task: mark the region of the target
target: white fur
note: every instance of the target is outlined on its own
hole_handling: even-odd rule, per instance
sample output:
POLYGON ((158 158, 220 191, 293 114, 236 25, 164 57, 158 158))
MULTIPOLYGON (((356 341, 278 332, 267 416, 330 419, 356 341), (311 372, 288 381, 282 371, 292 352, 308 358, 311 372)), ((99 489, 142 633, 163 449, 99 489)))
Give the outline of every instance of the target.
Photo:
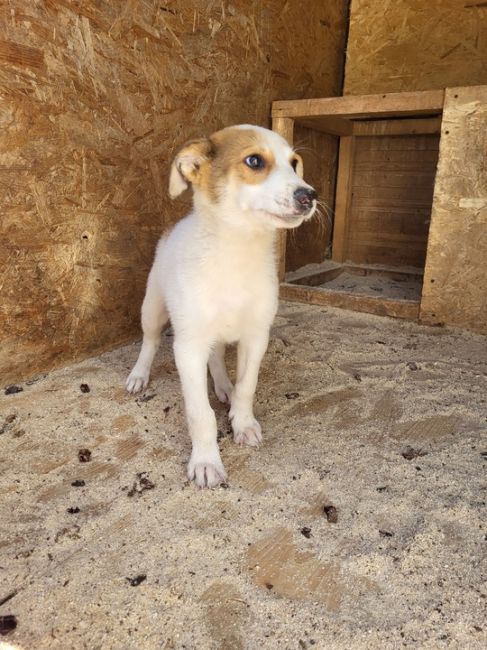
MULTIPOLYGON (((174 354, 182 385, 189 431, 192 441, 192 451, 188 466, 188 477, 201 487, 213 487, 227 479, 219 453, 215 415, 209 404, 207 389, 207 364, 213 379, 215 391, 220 400, 229 402, 234 439, 239 444, 255 446, 262 441, 261 428, 253 413, 253 401, 260 363, 267 347, 269 332, 278 305, 278 284, 274 251, 276 227, 294 227, 313 214, 316 202, 307 214, 294 214, 292 194, 297 187, 309 187, 296 174, 289 163, 290 147, 280 136, 263 128, 246 126, 236 128, 248 128, 257 130, 276 159, 275 168, 263 183, 257 185, 240 183, 230 174, 218 202, 212 202, 206 194, 194 186, 194 210, 159 241, 154 263, 149 275, 142 311, 143 344, 137 362, 127 380, 127 391, 134 393, 147 386, 152 362, 159 343, 161 329, 170 317, 174 333, 174 354), (233 387, 227 375, 224 362, 224 344, 238 342, 237 384, 233 387)), ((184 154, 174 162, 171 174, 171 194, 178 195, 189 183, 184 168, 195 163, 184 154)))

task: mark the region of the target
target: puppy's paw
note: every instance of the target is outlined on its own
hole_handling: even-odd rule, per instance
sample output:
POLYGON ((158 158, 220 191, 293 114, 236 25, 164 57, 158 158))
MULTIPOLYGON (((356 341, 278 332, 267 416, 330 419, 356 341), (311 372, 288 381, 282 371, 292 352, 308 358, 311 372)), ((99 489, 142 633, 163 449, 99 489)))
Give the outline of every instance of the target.
POLYGON ((198 457, 191 458, 188 464, 188 478, 194 482, 199 488, 212 488, 216 487, 227 480, 227 475, 220 459, 212 461, 199 460, 198 457))
POLYGON ((262 441, 261 425, 253 417, 241 418, 235 415, 232 420, 232 426, 234 434, 234 440, 238 445, 254 446, 258 446, 262 441))
POLYGON ((147 387, 149 380, 149 371, 140 371, 136 368, 134 368, 128 377, 126 381, 126 388, 129 393, 133 394, 139 392, 147 387))
POLYGON ((227 381, 217 382, 215 381, 214 385, 214 389, 217 396, 220 402, 225 403, 230 403, 233 389, 232 383, 228 379, 227 381))

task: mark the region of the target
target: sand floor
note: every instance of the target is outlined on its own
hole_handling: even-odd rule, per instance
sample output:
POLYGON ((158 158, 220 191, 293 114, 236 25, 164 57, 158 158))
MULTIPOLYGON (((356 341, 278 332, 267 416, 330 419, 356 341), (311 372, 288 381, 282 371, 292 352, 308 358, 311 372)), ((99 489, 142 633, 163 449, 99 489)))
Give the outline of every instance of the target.
POLYGON ((0 617, 14 616, 18 627, 0 638, 0 648, 84 650, 220 649, 481 648, 487 647, 485 562, 486 556, 486 339, 477 335, 344 311, 282 303, 262 370, 255 409, 266 437, 260 449, 237 448, 230 437, 226 409, 213 398, 219 423, 222 457, 229 475, 228 486, 201 492, 184 479, 189 447, 170 336, 165 336, 149 387, 141 398, 127 395, 122 386, 139 348, 134 344, 22 384, 23 392, 0 397, 0 617), (92 452, 89 462, 79 462, 80 449, 92 452))
POLYGON ((320 285, 326 289, 358 295, 379 296, 383 298, 399 300, 403 299, 420 301, 422 288, 422 278, 408 279, 402 279, 392 278, 385 276, 376 274, 364 275, 358 275, 346 272, 343 272, 336 278, 320 285))

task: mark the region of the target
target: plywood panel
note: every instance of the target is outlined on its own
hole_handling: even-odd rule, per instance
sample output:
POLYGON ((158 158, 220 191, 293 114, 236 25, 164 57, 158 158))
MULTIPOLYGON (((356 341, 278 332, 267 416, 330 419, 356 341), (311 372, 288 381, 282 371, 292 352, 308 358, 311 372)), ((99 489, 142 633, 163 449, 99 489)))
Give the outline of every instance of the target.
POLYGON ((433 188, 439 142, 439 135, 409 135, 405 136, 388 136, 356 137, 354 163, 351 184, 351 194, 346 259, 359 264, 385 264, 391 266, 402 265, 420 267, 424 265, 433 192, 433 188))
POLYGON ((448 89, 446 93, 442 135, 429 238, 421 310, 421 318, 424 322, 453 324, 487 334, 487 193, 487 169, 485 163, 487 148, 487 86, 480 87, 448 89))
POLYGON ((383 2, 371 2, 367 0, 351 0, 350 23, 345 76, 344 94, 358 94, 423 90, 464 85, 487 84, 487 4, 479 0, 387 0, 383 2))
POLYGON ((312 4, 304 11, 299 0, 235 1, 228 3, 179 0, 163 3, 134 0, 122 3, 105 0, 27 2, 12 0, 0 6, 0 90, 3 98, 0 116, 0 270, 2 298, 0 305, 0 376, 3 382, 14 381, 67 360, 79 358, 139 335, 139 309, 156 241, 162 231, 180 217, 187 208, 185 202, 168 203, 166 192, 168 166, 174 150, 187 139, 236 122, 252 122, 269 126, 270 100, 340 94, 346 0, 312 4))

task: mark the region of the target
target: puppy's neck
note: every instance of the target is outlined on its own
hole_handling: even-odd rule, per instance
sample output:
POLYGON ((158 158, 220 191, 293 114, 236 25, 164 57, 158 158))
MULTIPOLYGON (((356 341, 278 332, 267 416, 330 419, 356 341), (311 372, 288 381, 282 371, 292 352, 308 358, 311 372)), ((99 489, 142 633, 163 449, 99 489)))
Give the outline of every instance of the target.
POLYGON ((266 250, 273 248, 276 237, 275 228, 259 222, 250 212, 238 209, 237 207, 220 204, 209 203, 206 198, 195 192, 193 203, 193 214, 198 223, 199 227, 216 238, 228 241, 233 240, 236 245, 247 245, 250 241, 266 250))

